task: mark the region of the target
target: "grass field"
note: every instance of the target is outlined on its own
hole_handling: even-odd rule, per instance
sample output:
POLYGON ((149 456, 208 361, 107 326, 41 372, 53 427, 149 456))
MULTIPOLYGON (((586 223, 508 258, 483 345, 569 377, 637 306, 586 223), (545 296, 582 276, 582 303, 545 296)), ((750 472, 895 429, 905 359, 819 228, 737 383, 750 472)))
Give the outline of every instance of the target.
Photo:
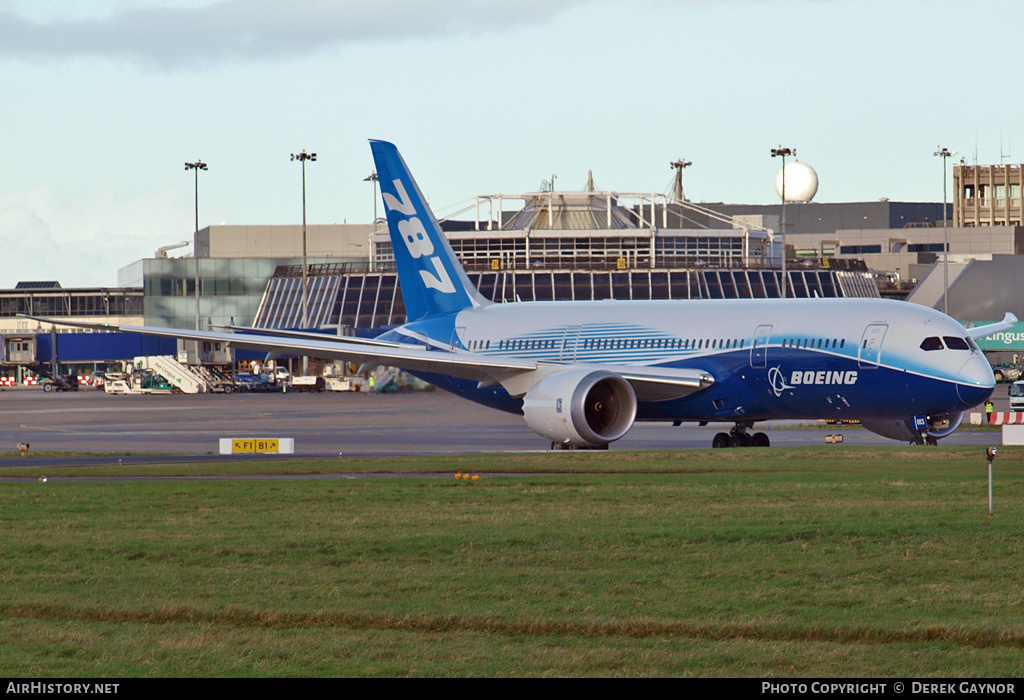
POLYGON ((275 462, 249 464, 43 469, 26 464, 0 472, 32 479, 0 485, 0 674, 7 676, 523 676, 1017 676, 1024 667, 1024 478, 1020 448, 1002 448, 996 462, 995 518, 987 517, 987 467, 980 448, 834 448, 700 450, 666 453, 583 453, 275 462), (436 472, 439 478, 410 478, 189 482, 83 482, 66 476, 230 472, 436 472), (454 472, 481 474, 479 481, 455 480, 454 472))

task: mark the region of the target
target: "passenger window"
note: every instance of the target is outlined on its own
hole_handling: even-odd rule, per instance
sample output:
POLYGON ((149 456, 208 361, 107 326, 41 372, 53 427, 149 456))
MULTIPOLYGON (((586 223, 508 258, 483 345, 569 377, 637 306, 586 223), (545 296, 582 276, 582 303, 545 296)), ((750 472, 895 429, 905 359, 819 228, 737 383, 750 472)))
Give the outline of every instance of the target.
POLYGON ((920 345, 921 349, 928 351, 940 350, 944 348, 943 344, 940 338, 936 337, 927 337, 920 345))
POLYGON ((968 344, 962 337, 948 336, 943 336, 947 348, 955 350, 971 350, 968 344))

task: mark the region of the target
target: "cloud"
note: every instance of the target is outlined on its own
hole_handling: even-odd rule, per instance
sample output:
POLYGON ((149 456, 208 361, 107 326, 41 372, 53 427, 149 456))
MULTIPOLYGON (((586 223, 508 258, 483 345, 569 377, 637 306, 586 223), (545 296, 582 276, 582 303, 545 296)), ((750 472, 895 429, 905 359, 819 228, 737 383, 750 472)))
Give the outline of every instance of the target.
POLYGON ((438 3, 419 0, 272 0, 221 0, 197 7, 149 6, 125 9, 103 16, 35 20, 10 12, 0 12, 0 57, 47 61, 87 56, 129 60, 164 67, 284 58, 303 55, 325 47, 370 41, 428 38, 484 31, 504 31, 513 26, 543 23, 559 13, 588 0, 549 2, 541 0, 447 0, 438 3))
MULTIPOLYGON (((79 200, 62 199, 53 187, 47 186, 0 196, 0 244, 5 252, 0 267, 0 288, 10 289, 20 280, 59 280, 64 287, 85 286, 117 286, 115 270, 138 259, 152 257, 158 247, 191 239, 190 198, 187 188, 178 187, 141 194, 126 200, 120 199, 107 188, 95 187, 79 200)), ((190 253, 190 246, 171 254, 190 253)))

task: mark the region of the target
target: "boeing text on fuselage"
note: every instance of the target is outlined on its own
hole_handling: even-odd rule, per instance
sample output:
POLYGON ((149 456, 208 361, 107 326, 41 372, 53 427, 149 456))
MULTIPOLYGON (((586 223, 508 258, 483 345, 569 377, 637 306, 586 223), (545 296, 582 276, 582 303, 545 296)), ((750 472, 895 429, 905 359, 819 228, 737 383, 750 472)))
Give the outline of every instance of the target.
POLYGON ((804 385, 833 385, 840 384, 851 385, 857 382, 857 371, 853 370, 842 371, 830 370, 814 370, 802 371, 798 370, 791 373, 790 382, 793 386, 804 385))

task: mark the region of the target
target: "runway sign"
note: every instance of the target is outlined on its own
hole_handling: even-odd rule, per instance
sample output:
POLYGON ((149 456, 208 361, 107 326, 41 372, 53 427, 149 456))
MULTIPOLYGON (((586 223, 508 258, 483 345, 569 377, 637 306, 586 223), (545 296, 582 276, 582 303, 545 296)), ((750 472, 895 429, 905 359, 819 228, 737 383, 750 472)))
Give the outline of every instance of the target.
POLYGON ((294 454, 294 438, 219 438, 219 454, 294 454))

